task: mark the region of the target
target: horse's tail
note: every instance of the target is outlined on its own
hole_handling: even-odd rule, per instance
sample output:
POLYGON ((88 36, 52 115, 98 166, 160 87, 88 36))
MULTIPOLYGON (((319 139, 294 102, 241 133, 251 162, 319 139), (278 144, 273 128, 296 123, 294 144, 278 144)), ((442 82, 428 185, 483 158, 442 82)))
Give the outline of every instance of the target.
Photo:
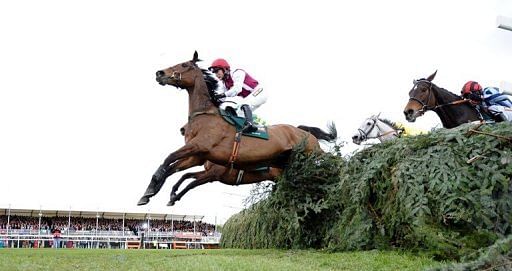
POLYGON ((319 140, 324 140, 328 142, 334 142, 337 138, 337 130, 335 125, 333 121, 327 125, 329 132, 326 132, 320 129, 320 128, 301 125, 296 128, 298 128, 308 132, 314 136, 319 140))

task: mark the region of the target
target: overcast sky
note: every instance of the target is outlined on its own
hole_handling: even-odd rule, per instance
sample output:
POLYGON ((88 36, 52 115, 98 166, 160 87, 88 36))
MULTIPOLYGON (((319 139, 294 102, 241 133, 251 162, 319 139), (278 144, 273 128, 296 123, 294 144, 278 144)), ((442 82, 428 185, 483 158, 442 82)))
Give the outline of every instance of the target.
MULTIPOLYGON (((243 68, 266 86, 270 100, 256 112, 269 123, 302 124, 324 128, 328 121, 335 121, 342 141, 348 141, 345 152, 356 149, 349 139, 364 119, 379 112, 389 120, 405 122, 402 111, 407 102, 412 80, 427 76, 438 70, 435 84, 457 93, 467 80, 475 80, 486 86, 498 86, 503 81, 512 81, 512 32, 496 28, 497 15, 512 16, 512 1, 466 0, 390 1, 255 1, 242 3, 238 1, 20 1, 4 1, 0 6, 1 41, 0 46, 0 207, 29 208, 150 212, 206 215, 205 220, 223 222, 239 209, 251 186, 232 187, 216 183, 194 189, 173 207, 166 207, 171 187, 181 174, 170 177, 160 193, 146 206, 136 206, 153 173, 167 155, 184 143, 178 129, 187 121, 187 93, 172 87, 158 85, 155 80, 155 71, 191 59, 194 51, 198 51, 204 68, 217 57, 226 58, 234 68, 243 68)), ((438 116, 428 113, 412 125, 426 130, 441 124, 438 116)))

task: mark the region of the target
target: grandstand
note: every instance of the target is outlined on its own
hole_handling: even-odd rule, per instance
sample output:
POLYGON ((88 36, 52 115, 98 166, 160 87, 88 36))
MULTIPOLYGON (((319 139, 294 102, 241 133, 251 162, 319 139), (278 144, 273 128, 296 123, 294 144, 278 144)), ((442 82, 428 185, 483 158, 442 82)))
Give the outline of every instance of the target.
POLYGON ((204 216, 198 215, 185 215, 150 213, 132 213, 97 211, 49 210, 19 209, 0 209, 0 247, 19 248, 33 248, 57 246, 59 248, 117 248, 126 249, 131 248, 154 249, 189 248, 217 248, 221 235, 216 230, 216 225, 201 222, 204 216), (55 236, 58 231, 60 236, 55 236))

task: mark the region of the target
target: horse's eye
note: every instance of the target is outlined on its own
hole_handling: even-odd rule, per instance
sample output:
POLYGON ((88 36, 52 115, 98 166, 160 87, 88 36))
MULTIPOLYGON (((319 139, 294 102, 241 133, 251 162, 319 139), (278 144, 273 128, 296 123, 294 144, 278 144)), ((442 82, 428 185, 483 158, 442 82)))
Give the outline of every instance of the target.
POLYGON ((371 122, 367 122, 367 126, 370 126, 371 124, 371 122))
POLYGON ((183 63, 180 65, 184 68, 188 67, 188 64, 187 63, 183 63))
POLYGON ((426 92, 428 90, 426 88, 422 88, 421 91, 422 92, 426 92))

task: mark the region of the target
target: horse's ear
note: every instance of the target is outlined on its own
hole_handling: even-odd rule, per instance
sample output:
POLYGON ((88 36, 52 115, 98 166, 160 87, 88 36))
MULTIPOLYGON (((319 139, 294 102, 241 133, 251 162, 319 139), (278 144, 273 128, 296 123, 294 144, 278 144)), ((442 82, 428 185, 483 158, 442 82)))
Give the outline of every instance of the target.
POLYGON ((426 79, 431 82, 435 77, 437 72, 437 70, 426 79))
POLYGON ((415 79, 413 79, 413 85, 416 85, 417 84, 417 80, 415 79))
POLYGON ((195 51, 193 57, 192 62, 195 63, 199 61, 201 61, 198 57, 198 53, 199 52, 195 51))
POLYGON ((381 113, 380 111, 376 116, 377 120, 378 119, 381 113))

